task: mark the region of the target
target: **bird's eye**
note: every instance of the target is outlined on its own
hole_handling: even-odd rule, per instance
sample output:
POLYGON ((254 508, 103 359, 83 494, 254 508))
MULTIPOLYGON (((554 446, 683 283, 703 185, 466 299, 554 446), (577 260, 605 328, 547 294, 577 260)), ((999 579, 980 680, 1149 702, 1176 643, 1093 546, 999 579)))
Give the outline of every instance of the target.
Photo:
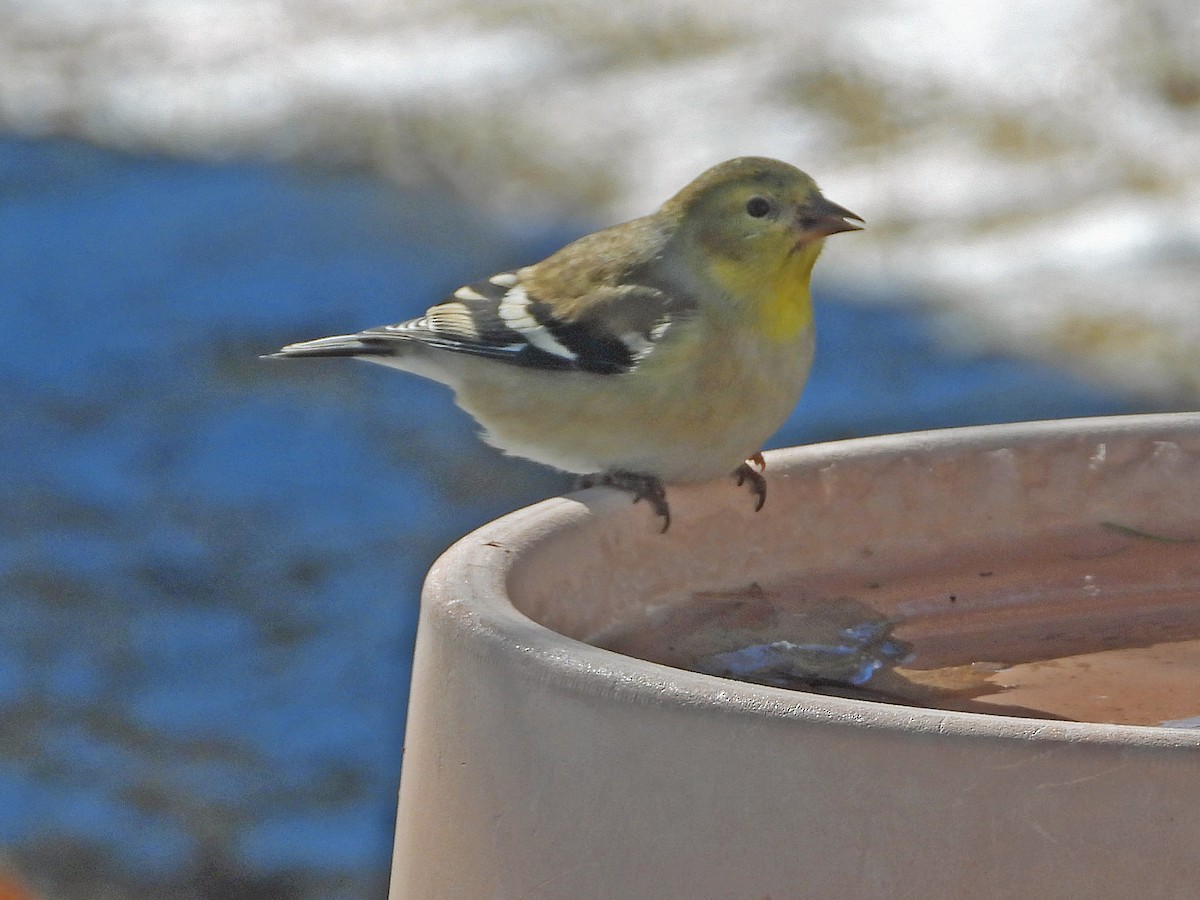
POLYGON ((762 196, 754 196, 749 199, 746 204, 746 213, 752 217, 759 218, 766 216, 771 210, 771 202, 762 196))

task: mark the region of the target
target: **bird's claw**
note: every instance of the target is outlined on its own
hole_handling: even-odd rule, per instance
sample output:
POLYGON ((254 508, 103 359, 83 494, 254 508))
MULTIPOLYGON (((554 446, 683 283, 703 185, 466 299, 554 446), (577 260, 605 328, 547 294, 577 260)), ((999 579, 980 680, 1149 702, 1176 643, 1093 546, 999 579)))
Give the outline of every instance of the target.
MULTIPOLYGON (((645 499, 663 522, 661 533, 665 533, 671 525, 671 515, 663 483, 657 477, 628 472, 617 471, 581 476, 577 481, 577 488, 584 489, 599 486, 609 486, 632 494, 634 504, 645 499)), ((765 461, 760 453, 756 453, 734 471, 738 486, 748 484, 756 499, 755 512, 763 508, 766 496, 766 478, 760 473, 765 467, 765 461)))
POLYGON ((751 490, 758 499, 755 508, 756 512, 762 509, 765 503, 767 485, 765 477, 761 474, 761 470, 766 468, 761 454, 756 454, 736 468, 733 474, 737 479, 738 487, 748 483, 751 490), (754 468, 751 463, 757 464, 759 468, 754 468))
POLYGON ((607 486, 633 494, 633 503, 646 500, 656 514, 662 518, 663 524, 660 533, 666 533, 671 523, 671 515, 663 484, 657 477, 627 472, 618 471, 582 476, 578 481, 579 488, 584 489, 600 485, 607 486))

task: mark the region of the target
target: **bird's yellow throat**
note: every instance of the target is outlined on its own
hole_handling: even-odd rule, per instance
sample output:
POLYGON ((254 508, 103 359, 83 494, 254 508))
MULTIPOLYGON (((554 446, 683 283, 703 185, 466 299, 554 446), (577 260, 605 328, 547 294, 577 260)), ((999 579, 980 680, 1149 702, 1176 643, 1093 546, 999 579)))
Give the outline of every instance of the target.
POLYGON ((712 274, 727 292, 745 304, 743 313, 755 317, 763 335, 773 340, 784 342, 794 340, 811 327, 813 316, 810 289, 810 280, 813 267, 822 249, 822 242, 818 240, 787 249, 780 253, 757 253, 739 258, 717 257, 712 261, 712 274))

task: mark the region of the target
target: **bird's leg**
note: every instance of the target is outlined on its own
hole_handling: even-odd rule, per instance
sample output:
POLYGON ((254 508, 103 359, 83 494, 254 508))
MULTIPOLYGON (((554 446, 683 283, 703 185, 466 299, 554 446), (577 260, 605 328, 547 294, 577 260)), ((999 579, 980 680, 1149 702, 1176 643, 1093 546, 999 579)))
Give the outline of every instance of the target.
POLYGON ((765 467, 765 461, 760 453, 756 453, 734 470, 733 474, 737 479, 737 483, 739 487, 749 482, 750 489, 758 499, 755 508, 756 512, 762 509, 765 502, 767 487, 766 480, 761 472, 765 467), (754 468, 751 463, 758 465, 758 469, 754 468))
POLYGON ((657 515, 664 519, 661 533, 665 533, 669 527, 671 520, 670 510, 666 498, 664 486, 660 480, 653 476, 621 471, 615 471, 582 476, 576 481, 580 490, 598 485, 609 486, 632 494, 634 503, 645 499, 657 515))

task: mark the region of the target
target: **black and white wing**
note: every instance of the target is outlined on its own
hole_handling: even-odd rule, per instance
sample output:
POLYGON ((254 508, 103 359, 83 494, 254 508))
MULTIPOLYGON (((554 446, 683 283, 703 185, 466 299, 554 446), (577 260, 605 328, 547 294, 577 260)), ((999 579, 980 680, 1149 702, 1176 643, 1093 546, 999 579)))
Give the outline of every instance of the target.
POLYGON ((507 364, 547 370, 578 371, 607 375, 630 372, 667 336, 672 325, 688 314, 689 305, 659 289, 641 285, 602 286, 582 300, 553 304, 534 295, 515 269, 456 289, 453 295, 413 320, 369 329, 353 334, 288 345, 275 356, 342 356, 377 357, 406 354, 413 343, 431 348, 493 359, 507 364))

